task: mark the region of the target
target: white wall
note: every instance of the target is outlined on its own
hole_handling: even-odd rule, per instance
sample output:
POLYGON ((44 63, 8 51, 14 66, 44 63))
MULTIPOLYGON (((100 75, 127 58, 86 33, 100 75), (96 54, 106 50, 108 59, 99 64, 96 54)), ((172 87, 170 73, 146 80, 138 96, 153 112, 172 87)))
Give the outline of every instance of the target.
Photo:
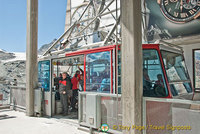
POLYGON ((187 68, 188 68, 189 73, 192 83, 193 86, 193 49, 200 49, 200 43, 196 43, 198 44, 185 45, 181 45, 181 47, 183 47, 185 59, 187 68))

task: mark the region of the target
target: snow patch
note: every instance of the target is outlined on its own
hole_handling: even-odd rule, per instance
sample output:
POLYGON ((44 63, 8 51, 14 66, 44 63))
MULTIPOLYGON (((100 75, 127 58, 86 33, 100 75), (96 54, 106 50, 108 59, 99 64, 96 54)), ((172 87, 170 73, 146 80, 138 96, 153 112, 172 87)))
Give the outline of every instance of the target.
POLYGON ((2 62, 7 63, 7 62, 20 61, 25 61, 26 59, 26 53, 20 52, 13 52, 15 57, 16 58, 14 58, 7 60, 2 60, 2 62))
POLYGON ((7 53, 9 52, 4 51, 6 50, 0 49, 0 52, 7 53))

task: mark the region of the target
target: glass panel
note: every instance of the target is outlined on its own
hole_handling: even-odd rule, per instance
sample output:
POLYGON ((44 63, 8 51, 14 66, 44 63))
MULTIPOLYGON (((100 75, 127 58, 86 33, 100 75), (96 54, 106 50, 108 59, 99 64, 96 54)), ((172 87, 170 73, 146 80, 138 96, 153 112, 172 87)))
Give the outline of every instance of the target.
POLYGON ((189 82, 184 82, 182 83, 170 83, 170 88, 173 96, 178 96, 176 95, 184 93, 188 93, 192 92, 191 83, 189 82))
POLYGON ((174 53, 166 51, 161 51, 161 52, 167 75, 170 86, 171 91, 174 97, 175 96, 176 96, 183 93, 188 93, 192 92, 191 82, 190 81, 188 73, 186 68, 184 59, 182 55, 178 53, 174 53))
POLYGON ((105 123, 109 125, 111 130, 112 129, 115 128, 116 131, 122 131, 122 129, 118 129, 115 127, 113 126, 118 126, 122 124, 122 109, 121 96, 118 97, 118 100, 116 96, 111 97, 101 96, 101 124, 105 124, 105 123))
POLYGON ((118 86, 121 86, 121 76, 118 76, 118 86))
POLYGON ((110 92, 110 52, 106 51, 108 52, 103 52, 88 54, 86 57, 86 91, 91 91, 106 92, 110 92))
POLYGON ((121 94, 121 86, 118 86, 118 94, 121 94))
POLYGON ((118 50, 118 64, 121 64, 121 50, 118 50))
POLYGON ((195 80, 195 84, 194 82, 195 88, 200 88, 200 50, 195 50, 194 53, 194 67, 195 71, 194 69, 195 74, 194 78, 195 80))
POLYGON ((121 94, 121 50, 118 50, 118 94, 121 94))
POLYGON ((168 95, 167 90, 163 73, 161 66, 160 61, 158 54, 156 50, 143 50, 143 96, 154 97, 163 97, 168 95))
POLYGON ((185 63, 183 57, 183 55, 176 53, 169 52, 165 51, 161 51, 163 59, 167 74, 169 82, 178 81, 189 80, 189 76, 186 69, 185 63))
POLYGON ((42 88, 44 88, 44 91, 49 91, 50 89, 50 61, 40 61, 38 64, 38 81, 42 88))

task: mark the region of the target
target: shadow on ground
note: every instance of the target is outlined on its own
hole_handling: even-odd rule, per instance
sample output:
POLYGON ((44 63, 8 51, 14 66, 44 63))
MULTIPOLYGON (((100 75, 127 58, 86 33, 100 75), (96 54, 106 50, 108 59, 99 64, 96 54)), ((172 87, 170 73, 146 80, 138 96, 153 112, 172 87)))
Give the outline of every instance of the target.
POLYGON ((69 114, 65 116, 61 115, 54 115, 53 118, 60 119, 76 119, 77 121, 78 117, 78 112, 70 112, 69 114))
POLYGON ((14 118, 16 118, 16 116, 9 116, 5 114, 3 114, 1 115, 0 113, 0 120, 2 120, 14 118))

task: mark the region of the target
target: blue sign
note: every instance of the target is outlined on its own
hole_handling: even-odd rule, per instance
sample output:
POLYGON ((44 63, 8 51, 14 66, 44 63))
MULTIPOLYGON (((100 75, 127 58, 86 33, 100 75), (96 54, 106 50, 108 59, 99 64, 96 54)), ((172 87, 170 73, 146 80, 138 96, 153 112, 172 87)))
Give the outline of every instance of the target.
POLYGON ((40 61, 38 64, 38 81, 41 86, 42 89, 43 87, 44 91, 50 91, 50 61, 40 61))

